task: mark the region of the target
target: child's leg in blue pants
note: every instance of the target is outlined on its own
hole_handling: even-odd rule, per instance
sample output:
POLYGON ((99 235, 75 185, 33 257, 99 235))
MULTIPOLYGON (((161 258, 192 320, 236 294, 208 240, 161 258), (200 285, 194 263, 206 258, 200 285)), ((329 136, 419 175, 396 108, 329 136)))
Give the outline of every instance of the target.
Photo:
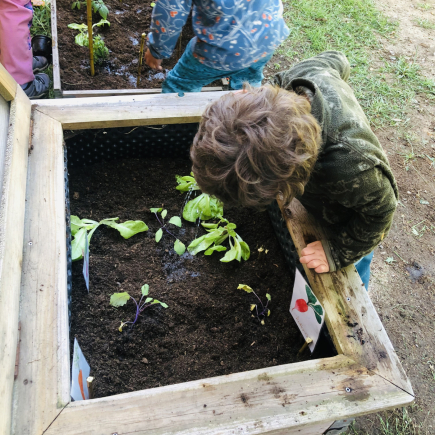
POLYGON ((268 60, 272 57, 272 54, 263 58, 249 67, 241 70, 233 71, 222 71, 204 65, 193 56, 192 47, 192 40, 186 48, 181 58, 175 66, 169 73, 162 85, 162 93, 169 93, 200 92, 202 87, 218 79, 231 77, 230 88, 234 90, 242 89, 243 83, 247 82, 254 86, 260 86, 263 78, 263 69, 268 60))
POLYGON ((369 282, 370 276, 370 268, 371 262, 374 254, 374 250, 371 253, 362 258, 357 262, 356 261, 355 266, 363 282, 366 289, 367 291, 368 289, 369 282))

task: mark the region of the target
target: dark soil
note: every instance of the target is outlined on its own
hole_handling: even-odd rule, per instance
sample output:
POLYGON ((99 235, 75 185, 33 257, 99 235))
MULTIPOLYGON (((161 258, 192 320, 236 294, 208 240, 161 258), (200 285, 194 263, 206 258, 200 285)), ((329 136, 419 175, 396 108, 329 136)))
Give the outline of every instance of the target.
MULTIPOLYGON (((71 9, 72 0, 56 0, 59 55, 62 89, 66 90, 115 89, 131 89, 136 87, 140 41, 142 32, 148 35, 152 11, 150 4, 152 0, 123 0, 104 0, 109 10, 109 14, 107 18, 111 25, 102 27, 95 27, 97 33, 101 35, 109 50, 110 56, 108 61, 95 68, 96 73, 94 77, 90 77, 89 56, 89 48, 75 45, 74 38, 78 31, 67 28, 68 24, 75 23, 79 24, 86 23, 86 5, 81 6, 81 10, 71 9)), ((139 87, 148 89, 160 87, 164 74, 150 68, 144 64, 141 75, 141 83, 139 87)), ((190 19, 182 31, 181 55, 189 41, 194 36, 190 19)), ((173 68, 178 59, 178 52, 176 48, 171 58, 162 62, 163 71, 166 72, 173 68)), ((97 23, 101 18, 98 13, 93 15, 93 22, 97 23)))
MULTIPOLYGON (((96 380, 95 393, 98 397, 294 362, 303 339, 289 312, 293 275, 286 263, 267 213, 255 213, 247 209, 225 209, 225 217, 238 225, 237 232, 251 247, 251 257, 248 261, 225 263, 219 261, 223 252, 206 257, 201 253, 194 257, 187 253, 180 257, 173 251, 173 240, 167 233, 157 245, 154 236, 159 227, 149 208, 162 206, 168 210, 168 217, 179 215, 185 197, 175 189, 175 175, 190 173, 190 163, 185 160, 123 160, 70 170, 71 213, 83 218, 99 219, 119 216, 120 220, 144 220, 150 229, 125 241, 116 230, 107 227, 97 228, 91 242, 90 269, 90 293, 87 293, 82 273, 82 261, 73 263, 73 289, 71 343, 76 336, 96 380), (111 293, 126 291, 138 300, 144 283, 150 285, 150 295, 168 304, 167 309, 155 305, 144 312, 133 329, 127 328, 119 332, 120 320, 134 320, 135 306, 131 300, 124 307, 116 309, 108 305, 111 293), (265 319, 265 327, 251 314, 250 305, 256 303, 256 297, 236 288, 241 283, 251 285, 264 302, 266 291, 271 294, 271 315, 265 319), (257 252, 260 247, 268 250, 267 254, 257 252)), ((195 237, 204 234, 204 230, 183 220, 183 228, 173 230, 187 246, 195 237)), ((331 351, 318 349, 314 357, 333 355, 331 351)), ((307 351, 303 358, 312 358, 307 351)))

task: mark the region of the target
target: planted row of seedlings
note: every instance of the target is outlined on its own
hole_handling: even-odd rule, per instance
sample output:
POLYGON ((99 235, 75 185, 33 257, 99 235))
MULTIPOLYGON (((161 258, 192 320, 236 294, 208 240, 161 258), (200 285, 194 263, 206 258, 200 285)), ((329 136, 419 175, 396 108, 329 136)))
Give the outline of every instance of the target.
MULTIPOLYGON (((92 239, 90 246, 91 292, 86 292, 80 261, 73 265, 72 339, 77 338, 90 364, 96 379, 95 393, 97 397, 293 362, 303 340, 289 313, 293 273, 288 269, 266 212, 256 214, 244 209, 227 209, 215 198, 201 192, 192 176, 174 176, 189 166, 184 160, 169 169, 166 161, 145 162, 149 165, 145 170, 141 160, 96 164, 91 172, 85 169, 70 169, 71 190, 77 193, 78 201, 72 201, 72 212, 89 213, 90 220, 72 216, 73 259, 80 260, 84 247, 84 232, 92 239), (125 216, 148 215, 147 221, 131 219, 120 223, 116 218, 93 220, 91 214, 111 209, 126 210, 125 216), (143 203, 160 207, 143 207, 143 203), (165 204, 160 203, 164 194, 165 204)), ((315 356, 324 355, 326 349, 320 349, 315 356)))

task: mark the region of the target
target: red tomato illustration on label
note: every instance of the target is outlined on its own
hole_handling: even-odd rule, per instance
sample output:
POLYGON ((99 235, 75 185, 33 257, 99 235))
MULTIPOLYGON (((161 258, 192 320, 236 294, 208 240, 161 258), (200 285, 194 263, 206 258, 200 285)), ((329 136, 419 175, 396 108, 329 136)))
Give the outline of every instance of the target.
POLYGON ((308 306, 305 300, 303 299, 298 299, 297 301, 296 299, 295 306, 291 309, 296 309, 300 312, 304 312, 308 311, 308 306))

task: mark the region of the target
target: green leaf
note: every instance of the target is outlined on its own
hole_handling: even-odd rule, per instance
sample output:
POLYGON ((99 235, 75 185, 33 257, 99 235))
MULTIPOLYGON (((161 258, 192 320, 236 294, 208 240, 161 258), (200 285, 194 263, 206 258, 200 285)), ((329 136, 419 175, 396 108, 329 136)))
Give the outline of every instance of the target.
POLYGON ((111 295, 110 300, 110 305, 117 307, 124 306, 127 302, 129 300, 130 296, 127 292, 122 292, 124 293, 115 293, 111 295))
POLYGON ((237 288, 237 289, 241 289, 247 292, 248 293, 252 293, 253 291, 253 289, 249 286, 245 284, 239 284, 237 288))
POLYGON ((105 20, 106 20, 109 12, 108 8, 104 5, 102 5, 99 9, 99 11, 98 11, 101 17, 105 20))
POLYGON ((218 227, 219 223, 214 223, 216 224, 210 223, 201 223, 202 226, 207 229, 216 229, 218 227))
POLYGON ((155 4, 157 3, 153 2, 149 5, 153 8, 157 5, 155 4))
POLYGON ((321 305, 314 305, 310 304, 311 308, 312 307, 316 314, 321 315, 323 315, 323 309, 321 305))
POLYGON ((109 226, 119 231, 123 238, 128 239, 138 233, 143 232, 148 230, 148 226, 142 221, 134 221, 130 220, 123 223, 116 223, 110 220, 102 220, 99 224, 104 224, 109 226))
POLYGON ((145 303, 148 303, 152 301, 154 299, 150 297, 148 297, 147 299, 146 297, 145 303))
POLYGON ((266 297, 268 301, 271 301, 271 297, 269 293, 266 293, 266 297))
POLYGON ((155 237, 155 239, 157 243, 161 240, 163 234, 163 230, 161 228, 156 232, 155 237))
POLYGON ((169 223, 170 223, 176 226, 180 227, 182 226, 182 222, 180 217, 176 216, 172 217, 169 221, 169 223))
POLYGON ((76 261, 82 259, 85 248, 86 238, 87 232, 86 228, 81 228, 75 235, 75 236, 71 243, 72 251, 72 261, 76 261))
POLYGON ((97 227, 99 224, 98 222, 93 220, 87 219, 81 219, 77 216, 73 215, 71 215, 71 232, 73 236, 75 235, 80 228, 85 228, 88 230, 90 230, 97 227))
POLYGON ((230 250, 226 252, 225 256, 221 259, 219 260, 222 262, 229 262, 239 258, 239 254, 241 257, 241 251, 238 251, 238 250, 234 245, 230 250))
POLYGON ((271 313, 269 309, 267 315, 269 317, 271 313))
POLYGON ((75 43, 80 46, 82 46, 86 45, 86 42, 88 42, 88 37, 85 35, 81 33, 79 33, 75 38, 75 43))
POLYGON ((194 177, 190 176, 185 176, 183 177, 176 175, 176 180, 179 185, 175 187, 177 188, 176 189, 182 192, 185 192, 193 190, 200 190, 198 185, 197 185, 195 180, 194 177))
POLYGON ((82 30, 87 29, 87 25, 83 24, 72 23, 68 25, 68 28, 78 30, 82 30))
POLYGON ((308 285, 305 286, 305 287, 307 295, 308 301, 308 303, 314 304, 317 303, 317 299, 315 295, 312 292, 312 291, 308 285))
POLYGON ((195 222, 199 218, 202 220, 208 220, 215 217, 221 217, 223 213, 223 204, 216 198, 204 193, 194 199, 189 201, 184 208, 183 213, 183 218, 191 222, 195 222))
POLYGON ((318 323, 321 324, 322 320, 320 316, 315 312, 315 316, 318 323))
POLYGON ((110 26, 110 22, 105 19, 100 20, 97 24, 96 22, 92 27, 98 26, 98 27, 102 26, 106 24, 110 26))
POLYGON ((177 239, 174 244, 174 249, 177 254, 181 256, 182 255, 183 255, 186 249, 185 245, 179 240, 177 239))
POLYGON ((143 296, 147 296, 149 292, 149 286, 148 284, 144 284, 146 285, 142 286, 141 291, 143 296))
POLYGON ((217 251, 219 252, 228 250, 227 249, 227 248, 221 245, 215 245, 208 249, 204 252, 204 255, 210 255, 214 252, 217 251))
POLYGON ((164 308, 168 308, 168 305, 166 303, 160 302, 160 305, 164 308))
POLYGON ((162 210, 162 208, 152 208, 151 207, 150 212, 155 213, 161 212, 162 210))
POLYGON ((237 228, 237 225, 233 223, 229 223, 226 225, 227 229, 232 230, 237 228))
POLYGON ((166 209, 162 211, 161 216, 164 220, 167 214, 167 210, 166 209))
POLYGON ((207 249, 210 246, 217 240, 221 237, 222 233, 224 230, 223 228, 219 228, 214 231, 198 238, 192 241, 187 248, 190 254, 195 255, 200 252, 207 249))
POLYGON ((242 241, 240 241, 240 244, 242 252, 242 257, 245 261, 249 259, 250 255, 250 249, 246 242, 242 241))

